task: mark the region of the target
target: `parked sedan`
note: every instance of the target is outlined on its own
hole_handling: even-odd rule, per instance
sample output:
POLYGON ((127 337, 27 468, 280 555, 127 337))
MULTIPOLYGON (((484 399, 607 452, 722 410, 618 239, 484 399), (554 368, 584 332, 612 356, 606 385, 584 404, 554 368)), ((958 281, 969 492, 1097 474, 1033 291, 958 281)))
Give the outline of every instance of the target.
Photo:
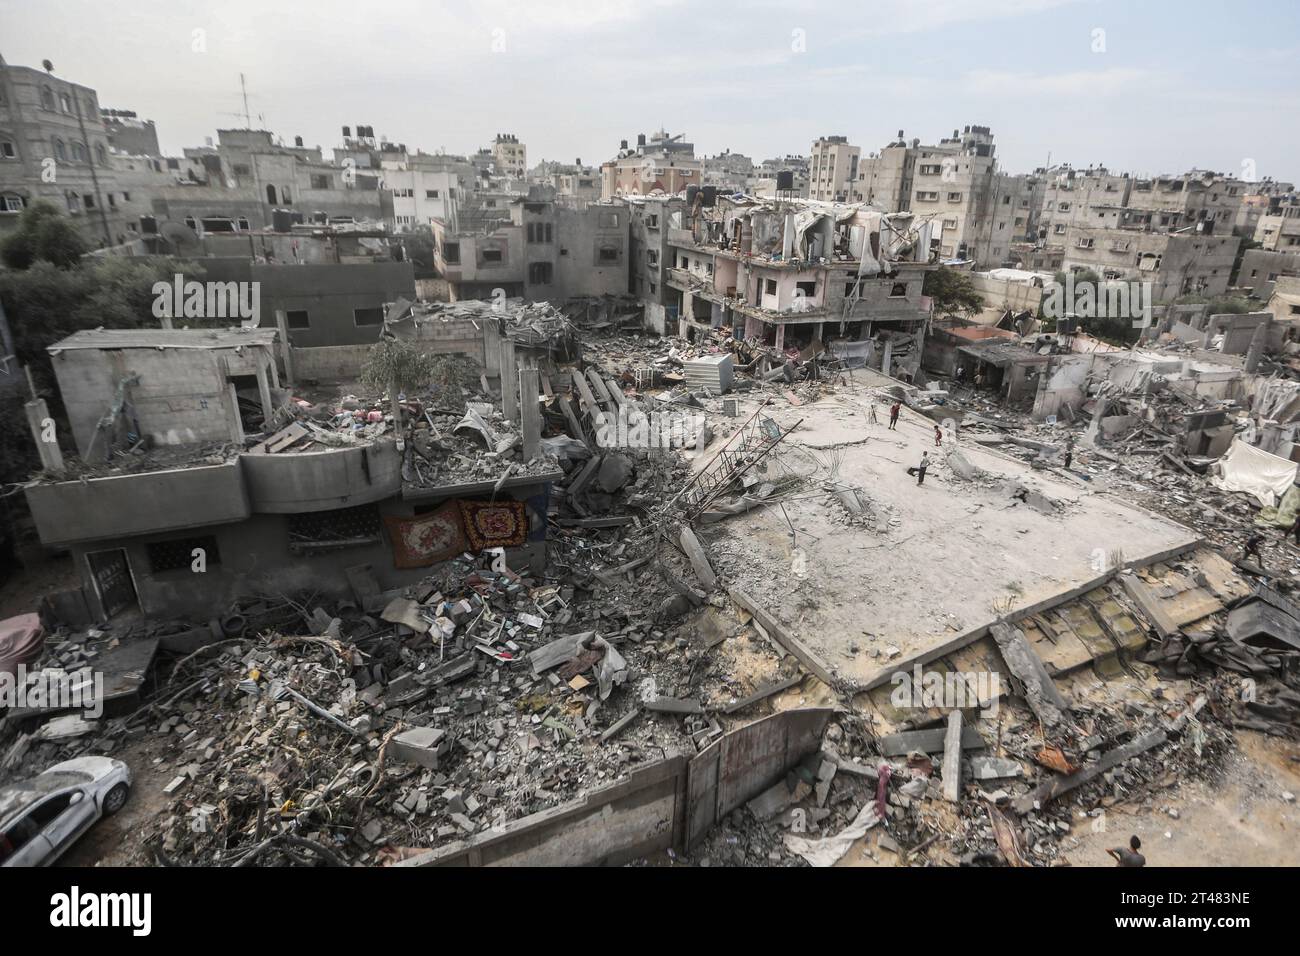
POLYGON ((59 763, 32 779, 0 787, 0 867, 41 866, 53 863, 102 816, 115 813, 125 804, 130 788, 131 778, 128 766, 120 760, 88 755, 59 763))

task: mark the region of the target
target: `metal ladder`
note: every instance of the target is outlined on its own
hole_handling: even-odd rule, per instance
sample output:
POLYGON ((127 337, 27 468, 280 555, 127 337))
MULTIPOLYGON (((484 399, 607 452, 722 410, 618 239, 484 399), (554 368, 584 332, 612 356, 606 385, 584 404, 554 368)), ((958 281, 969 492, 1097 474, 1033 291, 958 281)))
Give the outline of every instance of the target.
POLYGON ((761 406, 728 440, 709 463, 687 484, 669 504, 667 511, 677 504, 684 512, 687 522, 693 521, 724 491, 754 467, 802 421, 783 431, 775 420, 761 415, 761 406))

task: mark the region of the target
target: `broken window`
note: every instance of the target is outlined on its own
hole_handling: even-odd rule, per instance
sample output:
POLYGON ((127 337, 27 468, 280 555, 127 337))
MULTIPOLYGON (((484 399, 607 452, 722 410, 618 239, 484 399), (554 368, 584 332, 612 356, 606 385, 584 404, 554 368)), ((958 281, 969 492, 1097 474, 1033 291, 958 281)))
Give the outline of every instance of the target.
POLYGON ((500 263, 503 259, 503 253, 501 249, 485 249, 481 251, 481 256, 484 262, 500 263))
POLYGON ((439 199, 439 191, 436 189, 430 189, 426 191, 426 199, 439 199))
POLYGON ((962 194, 959 192, 949 192, 946 201, 956 203, 961 202, 962 198, 962 194))
POLYGON ((777 295, 777 284, 775 279, 768 279, 764 280, 764 289, 766 295, 777 295))
POLYGON ((552 283, 553 271, 553 264, 549 262, 537 262, 529 264, 529 283, 536 285, 543 285, 552 283))
POLYGON ((289 549, 295 553, 374 544, 381 542, 381 520, 376 504, 364 505, 332 510, 288 515, 289 549))
POLYGON ((374 326, 383 324, 384 311, 382 307, 376 307, 374 308, 360 308, 354 309, 354 324, 357 326, 374 326))
POLYGON ((890 297, 899 298, 905 298, 907 294, 907 283, 894 283, 891 288, 890 297))
POLYGON ((598 261, 602 263, 610 263, 619 261, 621 254, 621 249, 615 246, 607 245, 601 245, 598 250, 598 261))
POLYGON ((448 264, 460 264, 460 251, 458 242, 443 242, 443 255, 444 261, 448 264))
POLYGON ((147 557, 151 571, 155 573, 178 570, 191 571, 198 556, 193 553, 197 550, 203 552, 201 556, 206 566, 220 565, 221 561, 216 537, 210 535, 174 539, 146 544, 147 557))
POLYGON ((289 329, 309 329, 310 325, 309 314, 307 310, 287 310, 286 315, 287 325, 289 329))
POLYGON ((326 174, 311 174, 311 188, 315 190, 327 190, 332 188, 332 178, 326 174))

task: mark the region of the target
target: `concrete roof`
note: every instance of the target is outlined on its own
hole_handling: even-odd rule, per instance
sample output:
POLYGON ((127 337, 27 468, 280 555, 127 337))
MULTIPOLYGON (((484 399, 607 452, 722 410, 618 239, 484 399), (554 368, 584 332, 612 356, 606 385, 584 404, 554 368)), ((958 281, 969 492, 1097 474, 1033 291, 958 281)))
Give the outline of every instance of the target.
MULTIPOLYGON (((934 446, 934 420, 905 407, 895 430, 889 430, 883 405, 872 423, 869 391, 840 391, 797 407, 776 403, 763 410, 787 429, 802 421, 772 454, 787 470, 824 477, 833 460, 835 481, 858 489, 877 519, 876 532, 846 523, 843 507, 829 495, 807 494, 699 528, 718 570, 767 609, 816 656, 844 677, 860 683, 893 671, 897 661, 941 648, 1009 613, 1068 598, 1097 585, 1096 555, 1122 544, 1124 560, 1144 564, 1196 543, 1197 533, 1118 498, 966 440, 959 430, 956 444, 967 460, 987 474, 974 480, 960 480, 944 459, 952 440, 934 446), (1018 485, 1061 505, 1048 514, 1012 496, 1018 485), (929 451, 932 466, 921 486, 905 469, 917 464, 923 451, 929 451)), ((742 397, 740 422, 758 407, 756 399, 742 397)), ((710 458, 712 448, 697 459, 697 468, 710 458)), ((729 434, 718 427, 719 443, 729 434)))
POLYGON ((49 346, 46 350, 52 353, 73 349, 176 348, 209 349, 228 349, 246 346, 272 346, 276 340, 276 330, 272 328, 242 329, 199 329, 195 330, 149 328, 145 329, 99 329, 79 331, 49 346))

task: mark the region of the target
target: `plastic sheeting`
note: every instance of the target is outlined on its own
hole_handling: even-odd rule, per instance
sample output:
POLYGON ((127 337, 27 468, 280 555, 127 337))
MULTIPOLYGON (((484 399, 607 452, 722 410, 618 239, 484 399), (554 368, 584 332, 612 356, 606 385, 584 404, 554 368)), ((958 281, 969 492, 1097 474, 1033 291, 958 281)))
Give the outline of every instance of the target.
POLYGON ((1210 479, 1215 488, 1232 492, 1244 492, 1254 496, 1264 507, 1276 507, 1279 501, 1295 483, 1298 468, 1297 463, 1276 456, 1235 439, 1229 450, 1217 463, 1218 475, 1210 479))
POLYGON ((1300 512, 1300 487, 1293 485, 1283 494, 1280 504, 1275 508, 1271 507, 1264 507, 1256 517, 1255 522, 1256 526, 1289 529, 1293 527, 1300 512))

